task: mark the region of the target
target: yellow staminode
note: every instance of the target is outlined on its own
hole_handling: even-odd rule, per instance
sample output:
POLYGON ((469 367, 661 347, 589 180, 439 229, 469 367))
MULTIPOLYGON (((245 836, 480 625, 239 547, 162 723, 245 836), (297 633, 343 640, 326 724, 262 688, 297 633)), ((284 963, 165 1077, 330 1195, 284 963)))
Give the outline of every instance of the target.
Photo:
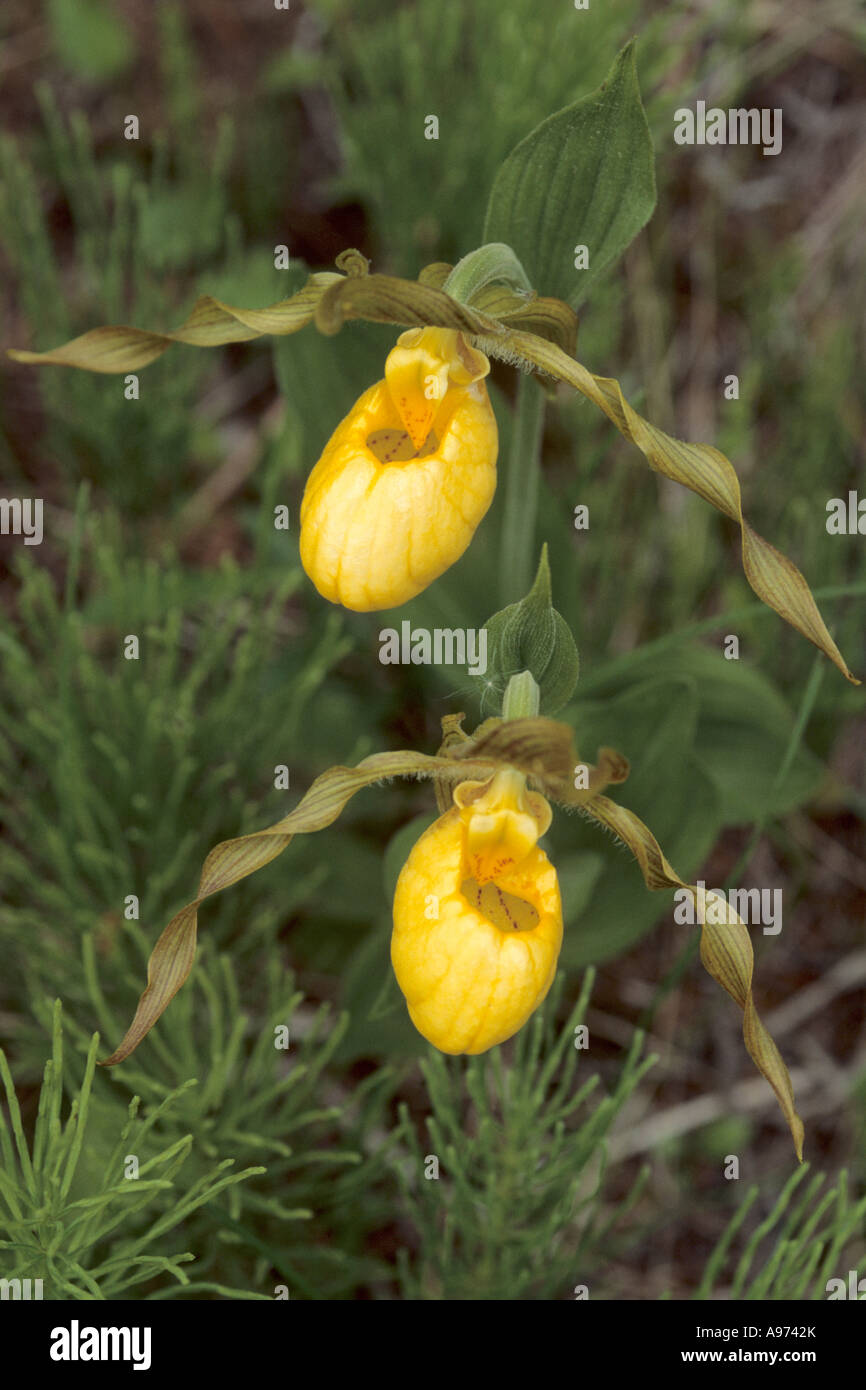
POLYGON ((495 879, 526 856, 549 827, 552 817, 550 806, 542 796, 527 792, 524 776, 515 770, 503 770, 487 782, 464 782, 455 790, 454 799, 461 812, 461 820, 465 828, 465 850, 467 866, 473 877, 483 884, 495 879))
POLYGON ((464 783, 455 790, 455 807, 437 820, 416 843, 399 877, 395 893, 391 959, 414 1025, 435 1046, 445 1053, 481 1053, 515 1034, 544 999, 553 981, 562 939, 562 910, 556 871, 536 842, 550 824, 550 809, 543 797, 526 792, 522 775, 506 770, 486 784, 464 783))
POLYGON ((385 378, 367 390, 335 431, 308 480, 301 508, 300 555, 306 572, 325 599, 356 611, 372 611, 398 606, 422 591, 463 554, 492 500, 496 485, 497 427, 483 379, 489 372, 489 360, 454 329, 426 328, 403 332, 385 364, 385 378))

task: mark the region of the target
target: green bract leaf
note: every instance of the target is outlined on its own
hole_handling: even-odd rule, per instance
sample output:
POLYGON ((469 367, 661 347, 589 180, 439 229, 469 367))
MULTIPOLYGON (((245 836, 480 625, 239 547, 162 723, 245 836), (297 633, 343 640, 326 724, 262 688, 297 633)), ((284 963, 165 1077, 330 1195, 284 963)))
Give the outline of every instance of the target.
POLYGON ((546 714, 554 713, 565 705, 573 693, 579 674, 579 656, 573 637, 563 618, 552 605, 550 572, 545 544, 532 590, 523 599, 495 613, 485 625, 488 636, 488 669, 483 682, 504 686, 512 675, 523 670, 530 672, 541 690, 541 710, 546 714))
POLYGON ((515 147, 499 169, 490 194, 484 230, 484 241, 503 241, 513 247, 534 286, 544 293, 557 296, 576 306, 602 271, 617 259, 652 215, 656 199, 652 141, 640 97, 633 40, 621 50, 603 86, 544 121, 515 147), (578 247, 587 247, 588 267, 576 268, 578 247))

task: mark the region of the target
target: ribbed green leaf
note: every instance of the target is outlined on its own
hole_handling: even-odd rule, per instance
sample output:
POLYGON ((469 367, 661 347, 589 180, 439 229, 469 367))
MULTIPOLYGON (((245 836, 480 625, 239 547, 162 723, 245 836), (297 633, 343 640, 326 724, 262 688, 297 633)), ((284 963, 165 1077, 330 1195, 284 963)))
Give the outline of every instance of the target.
POLYGON ((498 171, 489 198, 483 240, 505 242, 513 247, 536 288, 576 306, 586 295, 595 279, 621 254, 652 214, 656 199, 652 141, 640 97, 632 40, 619 54, 603 86, 545 120, 512 151, 498 171), (575 248, 580 244, 588 249, 588 268, 575 268, 575 248))

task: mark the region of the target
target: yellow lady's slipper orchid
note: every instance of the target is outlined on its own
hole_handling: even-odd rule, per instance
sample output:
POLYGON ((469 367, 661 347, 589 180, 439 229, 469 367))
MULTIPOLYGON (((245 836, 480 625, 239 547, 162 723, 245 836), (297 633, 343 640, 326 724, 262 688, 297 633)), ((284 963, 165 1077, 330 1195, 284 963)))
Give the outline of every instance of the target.
POLYGON ((496 484, 497 426, 483 379, 489 373, 489 360, 454 329, 427 328, 404 331, 385 363, 385 378, 365 392, 331 437, 308 480, 301 508, 300 556, 306 572, 324 598, 356 611, 372 611, 398 606, 421 592, 463 554, 492 500, 496 484))
POLYGON ((536 842, 550 825, 551 809, 543 797, 527 792, 522 774, 506 769, 486 783, 464 782, 454 792, 455 807, 439 818, 418 840, 400 874, 394 897, 391 960, 414 1025, 435 1046, 445 1053, 481 1053, 515 1034, 548 994, 562 942, 562 908, 556 871, 536 842))

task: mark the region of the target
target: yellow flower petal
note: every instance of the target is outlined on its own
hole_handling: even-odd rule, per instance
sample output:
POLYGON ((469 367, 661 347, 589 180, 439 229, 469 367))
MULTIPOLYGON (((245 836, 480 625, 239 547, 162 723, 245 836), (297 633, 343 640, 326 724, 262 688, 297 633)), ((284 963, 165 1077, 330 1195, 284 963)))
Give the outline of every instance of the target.
POLYGON ((400 875, 395 892, 391 957, 397 980, 405 996, 412 1021, 424 1037, 443 1052, 478 1054, 515 1034, 543 1000, 552 984, 562 939, 562 910, 556 871, 537 846, 494 881, 482 884, 468 875, 464 851, 465 827, 457 806, 438 819, 416 843, 400 875))
MULTIPOLYGON (((447 389, 436 405, 432 427, 419 445, 416 438, 427 423, 427 415, 410 388, 437 366, 427 337, 446 330, 414 330, 424 341, 397 346, 396 379, 405 385, 403 408, 412 425, 411 434, 385 379, 368 389, 335 431, 308 480, 301 509, 300 553, 304 569, 324 598, 356 611, 374 611, 399 606, 420 592, 462 556, 492 500, 496 484, 497 426, 481 375, 487 359, 464 344, 449 361, 447 389), (417 354, 416 367, 408 367, 405 354, 417 354)), ((455 342, 462 336, 448 329, 455 342)))

